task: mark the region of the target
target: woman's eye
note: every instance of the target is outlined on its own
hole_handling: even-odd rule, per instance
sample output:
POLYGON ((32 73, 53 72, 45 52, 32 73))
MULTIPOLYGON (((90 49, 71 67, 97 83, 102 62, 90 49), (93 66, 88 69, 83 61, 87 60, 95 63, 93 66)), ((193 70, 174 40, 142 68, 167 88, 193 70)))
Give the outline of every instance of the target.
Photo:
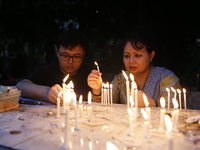
POLYGON ((136 53, 135 57, 141 57, 143 55, 137 54, 136 53))
POLYGON ((130 56, 128 55, 124 55, 125 58, 130 58, 130 56))

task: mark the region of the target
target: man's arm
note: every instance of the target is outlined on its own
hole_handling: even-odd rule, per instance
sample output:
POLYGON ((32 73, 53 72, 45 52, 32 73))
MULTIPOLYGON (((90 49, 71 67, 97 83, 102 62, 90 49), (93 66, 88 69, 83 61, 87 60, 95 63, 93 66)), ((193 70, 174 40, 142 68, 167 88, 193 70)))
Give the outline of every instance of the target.
POLYGON ((23 97, 31 98, 40 99, 48 99, 48 93, 50 89, 50 87, 41 85, 34 84, 33 82, 27 79, 25 79, 21 81, 15 86, 20 90, 21 90, 21 93, 23 97))

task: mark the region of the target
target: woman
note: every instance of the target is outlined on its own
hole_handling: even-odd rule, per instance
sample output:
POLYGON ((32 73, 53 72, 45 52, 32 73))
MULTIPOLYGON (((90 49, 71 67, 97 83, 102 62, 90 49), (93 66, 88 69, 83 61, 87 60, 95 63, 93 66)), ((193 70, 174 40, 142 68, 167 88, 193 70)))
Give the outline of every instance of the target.
MULTIPOLYGON (((161 67, 154 67, 151 63, 155 55, 155 52, 152 47, 150 39, 145 32, 139 32, 134 32, 127 36, 125 43, 123 57, 123 61, 126 71, 128 77, 130 73, 134 75, 134 79, 137 85, 138 90, 138 106, 143 107, 145 106, 142 94, 145 93, 147 97, 149 102, 149 106, 160 106, 159 98, 162 96, 167 100, 167 94, 166 87, 170 88, 172 87, 176 89, 180 87, 179 80, 177 76, 171 71, 165 68, 161 67)), ((118 103, 127 103, 126 92, 126 81, 122 73, 118 73, 112 81, 113 89, 113 102, 118 103)), ((100 101, 101 91, 101 84, 100 79, 102 74, 96 70, 93 70, 88 77, 88 85, 92 88, 93 98, 94 101, 100 101)))

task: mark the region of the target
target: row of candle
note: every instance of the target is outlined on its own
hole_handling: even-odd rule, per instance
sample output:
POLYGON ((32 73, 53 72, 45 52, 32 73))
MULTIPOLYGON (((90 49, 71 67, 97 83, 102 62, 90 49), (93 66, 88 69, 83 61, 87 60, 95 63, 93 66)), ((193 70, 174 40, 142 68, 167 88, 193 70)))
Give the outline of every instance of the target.
POLYGON ((109 84, 108 82, 105 84, 106 83, 102 83, 101 98, 101 105, 104 106, 111 106, 112 108, 113 103, 112 88, 112 84, 109 84))

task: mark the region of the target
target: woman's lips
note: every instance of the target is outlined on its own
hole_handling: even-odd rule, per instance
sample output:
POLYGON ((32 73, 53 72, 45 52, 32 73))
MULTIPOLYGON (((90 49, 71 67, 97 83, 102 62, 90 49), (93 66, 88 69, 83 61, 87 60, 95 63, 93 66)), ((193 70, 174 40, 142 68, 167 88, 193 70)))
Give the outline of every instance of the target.
POLYGON ((136 67, 130 66, 129 69, 132 70, 136 70, 136 67))

